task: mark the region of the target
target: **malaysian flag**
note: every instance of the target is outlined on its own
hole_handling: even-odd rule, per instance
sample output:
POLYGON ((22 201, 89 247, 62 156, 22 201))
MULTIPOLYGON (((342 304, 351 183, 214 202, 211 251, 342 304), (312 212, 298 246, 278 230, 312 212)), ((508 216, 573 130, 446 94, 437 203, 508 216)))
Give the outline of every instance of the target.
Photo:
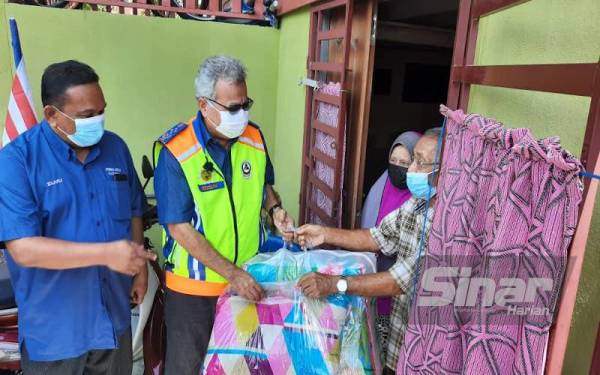
POLYGON ((34 110, 30 87, 28 81, 22 52, 19 37, 17 25, 15 19, 11 17, 9 21, 12 43, 14 59, 16 70, 9 99, 4 131, 2 138, 2 145, 6 145, 13 140, 20 134, 37 124, 37 118, 34 110))

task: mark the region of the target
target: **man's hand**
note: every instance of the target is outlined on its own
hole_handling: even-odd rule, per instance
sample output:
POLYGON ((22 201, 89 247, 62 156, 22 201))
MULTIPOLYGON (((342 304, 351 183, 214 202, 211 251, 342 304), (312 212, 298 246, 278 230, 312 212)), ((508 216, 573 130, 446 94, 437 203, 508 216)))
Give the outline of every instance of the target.
POLYGON ((281 234, 285 241, 290 242, 293 240, 294 233, 293 232, 294 225, 294 221, 289 215, 285 209, 281 208, 277 208, 273 213, 273 222, 274 224, 281 234))
POLYGON ((154 253, 146 251, 143 245, 137 244, 131 241, 125 240, 112 242, 107 244, 107 250, 105 256, 105 263, 111 270, 133 276, 145 269, 147 260, 155 260, 156 256, 154 253))
POLYGON ((439 109, 439 111, 443 116, 448 117, 448 115, 450 111, 450 109, 446 106, 444 104, 440 104, 439 109))
POLYGON ((305 296, 312 298, 322 298, 337 293, 337 283, 340 278, 339 276, 335 276, 312 272, 305 275, 298 281, 297 285, 305 296))
POLYGON ((326 242, 326 234, 327 228, 322 226, 310 224, 306 224, 299 228, 296 234, 297 236, 297 241, 302 247, 313 248, 321 245, 326 242))
POLYGON ((130 293, 131 302, 137 305, 141 304, 147 291, 148 281, 148 274, 147 270, 139 273, 134 277, 130 293))
POLYGON ((230 288, 234 291, 239 295, 244 298, 251 301, 256 302, 260 301, 264 295, 264 291, 260 285, 256 282, 252 276, 242 269, 236 267, 230 274, 227 278, 229 283, 230 288))

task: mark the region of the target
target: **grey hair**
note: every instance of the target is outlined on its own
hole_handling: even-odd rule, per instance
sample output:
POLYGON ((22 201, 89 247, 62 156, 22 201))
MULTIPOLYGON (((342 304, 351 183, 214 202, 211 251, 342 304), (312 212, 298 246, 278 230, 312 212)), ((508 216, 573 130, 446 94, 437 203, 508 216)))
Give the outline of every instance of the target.
POLYGON ((246 69, 240 60, 226 56, 220 55, 207 58, 200 66, 195 81, 195 90, 196 98, 206 97, 212 99, 216 99, 215 88, 217 81, 221 80, 233 83, 240 83, 246 81, 246 69))
POLYGON ((439 144, 440 137, 442 134, 442 127, 435 127, 429 129, 425 131, 423 137, 430 137, 435 139, 437 144, 434 159, 435 162, 439 162, 440 160, 439 148, 441 147, 441 144, 439 144))
POLYGON ((435 137, 436 139, 439 138, 442 132, 442 127, 434 127, 434 128, 427 129, 423 135, 425 137, 435 137))

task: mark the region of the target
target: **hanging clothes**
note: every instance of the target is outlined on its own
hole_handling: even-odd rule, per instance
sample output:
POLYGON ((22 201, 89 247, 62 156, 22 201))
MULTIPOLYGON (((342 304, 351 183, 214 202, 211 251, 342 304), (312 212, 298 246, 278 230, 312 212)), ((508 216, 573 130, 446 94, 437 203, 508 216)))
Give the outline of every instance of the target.
POLYGON ((574 234, 578 218, 578 206, 582 198, 582 185, 579 175, 582 169, 580 162, 561 147, 557 137, 535 141, 529 129, 506 129, 496 120, 476 115, 466 115, 461 111, 449 111, 438 198, 427 250, 422 260, 419 281, 398 363, 397 374, 541 374, 544 370, 549 333, 567 263, 567 250, 574 234))

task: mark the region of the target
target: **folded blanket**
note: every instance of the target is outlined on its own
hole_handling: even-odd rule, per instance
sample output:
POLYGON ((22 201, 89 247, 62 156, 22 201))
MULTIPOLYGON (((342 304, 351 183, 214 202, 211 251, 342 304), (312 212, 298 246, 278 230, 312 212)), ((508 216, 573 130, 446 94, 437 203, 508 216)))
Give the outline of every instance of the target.
POLYGON ((283 249, 275 253, 258 255, 247 263, 245 268, 265 289, 267 297, 258 303, 252 303, 238 296, 228 293, 219 298, 215 322, 204 366, 204 374, 238 374, 275 375, 366 374, 379 373, 378 350, 375 342, 370 300, 355 296, 335 295, 321 301, 304 297, 296 286, 296 281, 304 274, 311 271, 349 276, 375 272, 375 257, 365 254, 318 250, 305 253, 293 253, 283 249))

